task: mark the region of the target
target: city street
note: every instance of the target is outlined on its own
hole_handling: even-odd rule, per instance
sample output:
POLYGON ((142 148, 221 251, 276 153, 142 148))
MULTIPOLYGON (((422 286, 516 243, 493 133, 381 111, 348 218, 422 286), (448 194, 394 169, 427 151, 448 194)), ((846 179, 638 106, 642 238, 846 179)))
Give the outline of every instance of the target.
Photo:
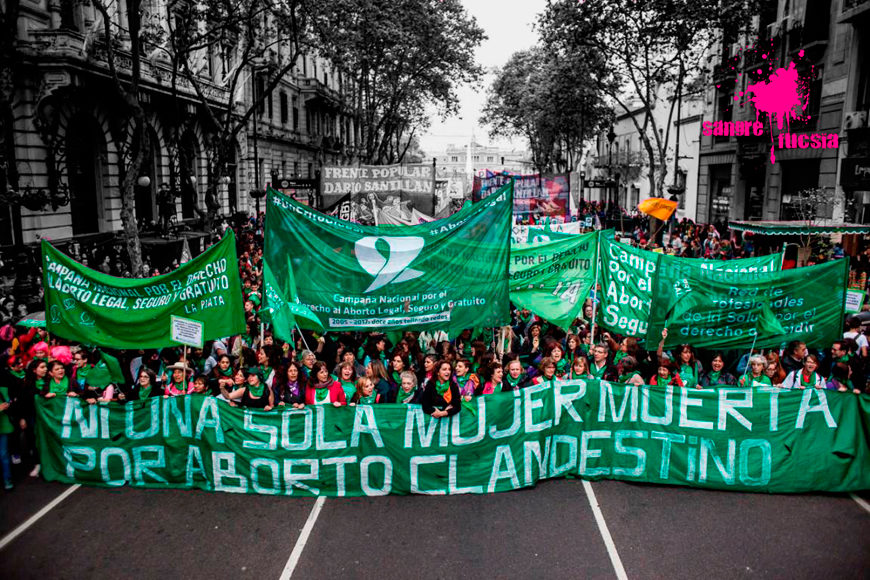
POLYGON ((842 495, 776 495, 729 493, 605 481, 585 484, 579 480, 552 480, 529 490, 480 496, 298 499, 215 493, 152 490, 79 488, 9 542, 10 534, 69 487, 31 479, 0 499, 0 569, 4 578, 282 578, 292 566, 292 577, 540 578, 865 578, 870 564, 870 505, 842 495), (588 484, 599 503, 604 524, 597 522, 586 489, 588 484))

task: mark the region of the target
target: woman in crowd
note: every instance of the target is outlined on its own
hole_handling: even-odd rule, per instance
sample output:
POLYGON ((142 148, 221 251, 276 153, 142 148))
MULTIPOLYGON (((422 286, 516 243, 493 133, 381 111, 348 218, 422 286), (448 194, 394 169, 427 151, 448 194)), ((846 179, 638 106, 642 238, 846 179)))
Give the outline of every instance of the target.
POLYGON ((418 374, 418 384, 421 388, 425 387, 426 382, 432 379, 434 375, 434 366, 438 359, 438 356, 433 354, 429 354, 424 357, 422 367, 418 374))
MULTIPOLYGON (((45 398, 52 398, 58 396, 69 396, 74 397, 78 395, 74 385, 66 375, 66 370, 63 364, 58 361, 52 361, 47 364, 47 372, 46 379, 43 383, 42 394, 45 398)), ((41 358, 35 358, 31 364, 35 363, 43 362, 41 358)))
POLYGON ((421 392, 418 388, 417 377, 412 371, 404 371, 401 376, 401 382, 400 387, 397 393, 396 403, 403 404, 418 404, 421 392))
POLYGON ((558 341, 550 342, 544 351, 544 358, 548 358, 552 359, 555 365, 555 374, 557 377, 561 377, 569 372, 569 365, 564 356, 564 351, 562 345, 558 341))
POLYGON ((336 376, 341 386, 345 393, 346 399, 350 400, 356 392, 356 388, 355 383, 357 378, 354 364, 350 362, 344 362, 339 364, 336 370, 336 376))
POLYGON ((216 396, 221 393, 223 387, 224 389, 231 390, 234 383, 233 376, 234 372, 231 359, 228 354, 218 355, 216 366, 212 370, 209 379, 209 384, 212 394, 216 396))
POLYGON ((451 342, 447 341, 442 341, 439 345, 439 349, 438 351, 442 360, 448 361, 452 364, 458 357, 457 350, 451 342))
POLYGON ((301 366, 302 370, 306 377, 311 378, 313 368, 316 362, 316 357, 312 351, 308 350, 303 350, 300 356, 301 366))
POLYGON ((617 365, 617 370, 619 374, 617 382, 621 383, 634 385, 638 386, 643 384, 643 380, 641 374, 638 369, 638 361, 634 356, 626 355, 620 361, 617 365))
POLYGON ((749 358, 747 371, 740 378, 738 382, 738 386, 743 387, 753 387, 772 386, 770 378, 765 375, 764 371, 767 361, 763 355, 755 354, 749 358))
POLYGON ((589 369, 588 359, 582 355, 578 355, 573 359, 569 373, 567 374, 565 378, 570 380, 579 379, 588 379, 592 378, 589 369))
POLYGON ((265 384, 262 370, 258 367, 249 367, 246 373, 246 384, 240 388, 233 390, 229 395, 229 400, 237 402, 242 407, 249 408, 262 409, 269 412, 274 406, 274 398, 271 389, 265 384))
POLYGON ((556 373, 556 363, 552 358, 544 357, 539 364, 538 369, 540 374, 533 379, 532 384, 537 385, 547 382, 551 382, 557 380, 556 373))
POLYGON ((848 364, 841 362, 836 362, 831 369, 831 376, 826 384, 826 388, 830 390, 836 390, 840 392, 847 392, 851 391, 856 394, 861 394, 861 389, 855 388, 851 380, 851 368, 848 364))
POLYGON ((188 375, 192 372, 190 367, 180 362, 167 366, 166 369, 172 373, 164 388, 164 397, 179 396, 189 394, 193 392, 193 384, 188 381, 188 375))
POLYGON ((471 341, 471 365, 469 369, 470 373, 478 374, 481 368, 486 365, 485 358, 487 355, 487 348, 485 343, 480 340, 471 341))
MULTIPOLYGON (((306 404, 332 404, 336 407, 346 405, 347 401, 344 391, 338 381, 332 378, 325 363, 318 361, 313 365, 308 381, 306 392, 306 404)), ((383 369, 382 363, 380 368, 383 369)))
POLYGON ((732 385, 736 385, 737 381, 735 377, 724 370, 725 364, 724 354, 720 352, 714 353, 710 363, 711 371, 702 372, 699 383, 697 388, 706 388, 732 385))
POLYGON ((683 344, 678 347, 676 351, 678 370, 679 375, 684 385, 689 388, 693 388, 697 386, 703 369, 701 364, 696 358, 694 349, 689 344, 683 344))
POLYGON ((421 400, 423 412, 430 415, 434 418, 440 418, 456 414, 461 411, 461 398, 458 386, 452 378, 453 371, 450 363, 443 359, 435 363, 433 379, 427 382, 421 400))
POLYGON ((513 391, 518 390, 526 386, 528 379, 527 375, 523 372, 523 368, 522 364, 518 358, 512 358, 507 363, 507 372, 504 376, 502 390, 507 391, 513 391))
POLYGON ((264 383, 271 389, 275 376, 275 369, 277 365, 272 359, 272 347, 262 346, 256 351, 257 361, 257 367, 259 368, 264 379, 264 383))
POLYGON ((150 368, 141 365, 137 379, 132 385, 120 387, 118 397, 119 401, 126 402, 142 400, 161 394, 159 388, 156 384, 156 376, 150 368))
POLYGON ((376 359, 369 362, 366 369, 366 376, 371 379, 377 392, 381 398, 381 402, 387 403, 394 402, 395 398, 395 393, 388 379, 385 367, 383 363, 380 359, 376 359))
POLYGON ((480 387, 481 382, 476 373, 470 372, 472 364, 468 359, 460 358, 455 365, 455 379, 460 391, 460 393, 464 400, 470 401, 480 387))
POLYGON ((581 342, 579 336, 575 334, 567 334, 564 342, 565 350, 565 357, 568 362, 569 366, 573 366, 574 360, 579 356, 583 356, 581 349, 581 342))
POLYGON ((304 407, 306 394, 306 378, 301 369, 301 365, 295 361, 291 361, 287 366, 286 369, 281 371, 273 385, 273 396, 278 406, 291 406, 296 409, 304 407))
POLYGON ((33 466, 30 476, 35 477, 39 475, 40 469, 40 460, 36 449, 35 420, 35 395, 44 393, 45 387, 48 380, 48 364, 39 358, 31 361, 27 366, 24 382, 24 390, 17 399, 17 410, 21 432, 20 437, 22 453, 30 458, 33 466))
POLYGON ((502 365, 496 362, 492 362, 488 370, 489 377, 477 394, 480 395, 487 395, 502 392, 503 390, 503 385, 504 371, 502 365))
POLYGON ((370 337, 364 348, 365 356, 363 362, 363 366, 368 366, 371 361, 380 361, 382 365, 386 365, 387 360, 386 345, 386 338, 382 335, 377 335, 370 337))
POLYGON ((399 386, 401 383, 401 375, 407 368, 406 362, 405 358, 401 352, 397 350, 393 354, 390 360, 390 369, 388 379, 391 390, 397 391, 399 386))
POLYGON ((819 365, 818 357, 812 354, 808 354, 804 359, 802 368, 793 371, 787 375, 781 386, 787 389, 804 389, 808 388, 825 389, 825 379, 817 372, 819 365))
POLYGON ((782 368, 778 353, 771 351, 766 356, 767 363, 765 369, 765 374, 770 378, 773 385, 779 385, 783 383, 786 378, 788 373, 782 368))
POLYGON ((366 377, 362 377, 356 381, 356 391, 352 398, 350 403, 353 405, 361 404, 368 405, 376 404, 381 402, 380 395, 375 390, 374 384, 370 378, 366 377))
POLYGON ((543 341, 541 337, 541 324, 537 321, 532 323, 528 330, 528 336, 524 341, 520 348, 520 357, 523 362, 528 365, 532 365, 542 355, 543 341))
POLYGON ((664 386, 668 385, 679 386, 684 386, 680 376, 676 370, 675 364, 671 361, 667 359, 660 359, 658 367, 657 374, 650 379, 649 384, 655 386, 664 386))
MULTIPOLYGON (((341 362, 334 368, 333 373, 336 376, 340 376, 339 369, 339 365, 347 363, 351 364, 354 370, 354 383, 357 376, 365 376, 365 367, 358 362, 353 352, 353 348, 348 348, 341 353, 341 362)), ((355 385, 354 388, 353 386, 355 393, 355 385)))

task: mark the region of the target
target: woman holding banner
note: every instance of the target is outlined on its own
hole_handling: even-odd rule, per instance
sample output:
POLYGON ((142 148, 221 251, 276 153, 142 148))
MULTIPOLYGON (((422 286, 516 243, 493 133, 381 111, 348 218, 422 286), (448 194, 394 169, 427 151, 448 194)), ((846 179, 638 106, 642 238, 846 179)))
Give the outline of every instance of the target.
POLYGON ((306 395, 306 375, 302 372, 300 364, 292 360, 288 365, 285 370, 280 371, 273 384, 273 400, 276 401, 278 406, 291 406, 296 409, 304 407, 306 395))
POLYGON ((514 355, 510 355, 511 358, 507 358, 506 366, 507 372, 504 377, 502 391, 515 391, 525 387, 528 379, 527 375, 523 371, 523 366, 519 359, 514 355))
POLYGON ((189 394, 193 392, 193 384, 187 380, 189 374, 192 373, 192 369, 182 362, 178 362, 165 368, 171 372, 171 376, 164 389, 164 398, 175 396, 179 396, 189 394))
POLYGON ((724 370, 725 364, 724 354, 720 352, 715 352, 710 362, 711 370, 701 374, 699 382, 696 388, 704 388, 733 385, 736 385, 737 381, 734 376, 724 370))
POLYGON ((209 386, 213 395, 216 396, 221 393, 221 387, 231 392, 234 383, 233 374, 232 362, 229 355, 223 354, 218 357, 216 366, 211 371, 211 375, 209 378, 209 386))
POLYGON ((306 404, 331 404, 337 407, 342 406, 347 404, 347 400, 343 389, 338 381, 333 379, 329 373, 326 363, 319 361, 313 365, 308 381, 308 387, 305 394, 306 404))
POLYGON ((241 407, 262 409, 269 412, 274 406, 274 398, 271 389, 265 384, 262 370, 258 367, 249 367, 246 373, 246 384, 241 388, 234 390, 229 396, 230 401, 237 401, 241 407))
POLYGON ((424 413, 428 414, 435 418, 441 418, 453 415, 461 411, 461 398, 458 386, 452 378, 453 370, 450 363, 444 360, 440 360, 435 365, 435 373, 432 380, 427 383, 421 399, 421 403, 424 413))
MULTIPOLYGON (((66 369, 63 364, 58 361, 52 361, 47 364, 47 374, 42 389, 42 393, 45 398, 49 398, 66 395, 71 397, 78 396, 74 386, 74 382, 71 383, 69 379, 66 375, 66 369)), ((36 358, 34 362, 43 360, 36 358)))
POLYGON ((821 389, 825 389, 825 379, 817 372, 819 365, 818 357, 812 354, 808 354, 804 359, 802 368, 791 372, 782 383, 782 387, 788 389, 805 389, 810 388, 821 389))
POLYGON ((760 387, 764 386, 771 387, 772 383, 769 377, 764 374, 764 369, 767 363, 766 359, 763 355, 755 354, 750 357, 747 372, 743 374, 738 382, 738 386, 743 387, 760 387))

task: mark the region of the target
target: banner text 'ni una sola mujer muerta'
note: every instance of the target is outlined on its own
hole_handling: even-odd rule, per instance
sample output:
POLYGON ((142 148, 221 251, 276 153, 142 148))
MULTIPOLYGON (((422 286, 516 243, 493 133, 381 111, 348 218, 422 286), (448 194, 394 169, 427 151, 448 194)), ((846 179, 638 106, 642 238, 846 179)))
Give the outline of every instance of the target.
POLYGON ((198 489, 276 495, 373 496, 391 494, 450 494, 500 492, 531 486, 541 479, 573 476, 757 492, 853 491, 870 488, 870 398, 836 391, 726 388, 702 390, 673 387, 631 386, 575 379, 476 398, 452 418, 432 419, 417 405, 308 406, 302 409, 280 408, 269 412, 232 407, 217 398, 196 395, 119 404, 90 405, 74 397, 37 400, 42 471, 47 480, 109 486, 198 489))
MULTIPOLYGON (((509 183, 497 193, 479 203, 467 207, 447 218, 414 226, 364 226, 319 213, 277 192, 269 190, 266 219, 264 260, 277 281, 289 278, 288 268, 293 268, 298 302, 313 311, 327 330, 437 329, 457 332, 463 328, 500 326, 509 322, 509 267, 512 189, 509 183)), ((264 306, 270 307, 268 294, 264 306)))

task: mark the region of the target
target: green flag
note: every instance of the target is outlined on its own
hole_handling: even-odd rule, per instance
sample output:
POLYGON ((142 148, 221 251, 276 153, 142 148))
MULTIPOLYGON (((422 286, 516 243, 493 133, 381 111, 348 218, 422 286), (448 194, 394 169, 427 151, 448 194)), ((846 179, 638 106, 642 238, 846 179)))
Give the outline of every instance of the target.
MULTIPOLYGON (((760 257, 725 261, 677 257, 640 249, 614 241, 611 236, 604 235, 601 240, 601 263, 600 278, 603 291, 602 296, 600 326, 620 334, 642 338, 647 335, 652 303, 656 287, 669 289, 681 279, 703 276, 705 272, 732 272, 750 276, 760 272, 779 271, 783 254, 778 253, 760 257)), ((662 313, 666 319, 674 304, 669 302, 662 313)))
POLYGON ((169 274, 145 279, 129 279, 113 277, 82 265, 63 254, 46 241, 42 241, 43 281, 47 327, 50 333, 85 344, 122 349, 156 348, 178 344, 171 340, 170 317, 173 315, 204 322, 204 340, 226 337, 245 331, 245 326, 233 230, 228 230, 222 241, 196 258, 169 274))
POLYGON ((748 348, 754 343, 758 348, 775 347, 792 340, 800 340, 812 346, 826 346, 841 337, 845 300, 845 289, 848 272, 848 260, 838 260, 824 264, 782 271, 684 270, 682 278, 675 284, 662 275, 656 282, 649 321, 649 336, 659 336, 663 326, 669 327, 666 348, 687 342, 699 348, 748 348))
POLYGON ((513 245, 511 249, 511 299, 519 308, 526 308, 562 328, 569 329, 573 321, 582 311, 584 301, 594 281, 598 232, 586 234, 559 234, 559 239, 527 245, 513 245))
POLYGON ((292 341, 292 331, 295 326, 322 331, 323 329, 319 319, 310 309, 299 302, 292 266, 288 256, 287 274, 282 285, 277 281, 268 263, 264 263, 264 286, 267 306, 263 307, 259 312, 264 320, 272 324, 274 334, 279 338, 285 341, 292 341))
MULTIPOLYGON (((368 227, 327 216, 271 189, 268 194, 264 260, 276 280, 286 279, 291 269, 295 274, 299 303, 311 309, 326 330, 435 329, 458 332, 463 328, 501 326, 509 321, 509 295, 508 282, 512 204, 512 184, 508 184, 497 193, 444 219, 414 226, 368 227)), ((265 307, 272 306, 267 292, 265 307)))

